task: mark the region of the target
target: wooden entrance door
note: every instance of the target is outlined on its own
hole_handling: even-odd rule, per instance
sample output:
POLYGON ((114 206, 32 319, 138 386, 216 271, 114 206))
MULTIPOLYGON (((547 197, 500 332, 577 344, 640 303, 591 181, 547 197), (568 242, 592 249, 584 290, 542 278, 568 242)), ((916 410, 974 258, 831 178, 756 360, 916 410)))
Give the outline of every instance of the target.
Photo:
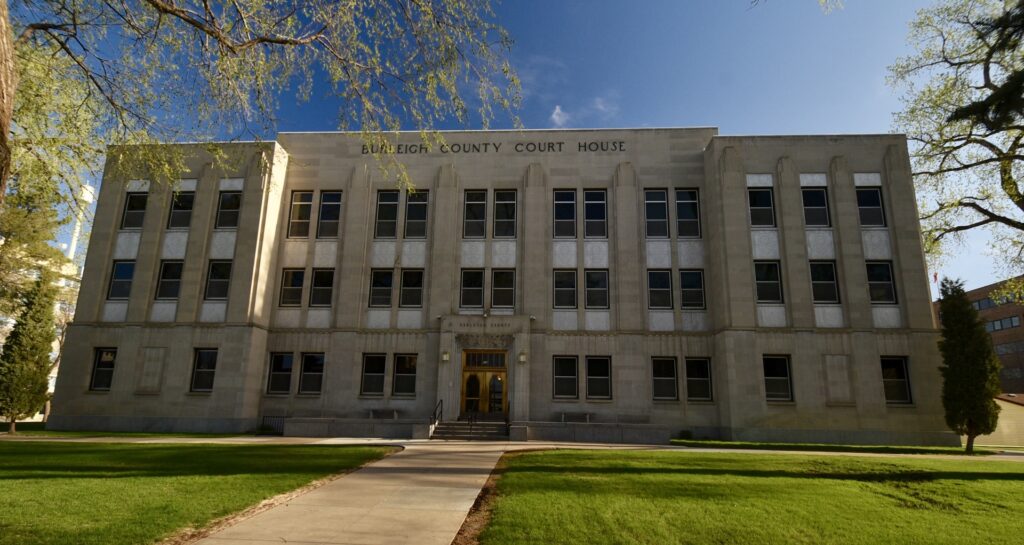
POLYGON ((463 416, 477 416, 502 417, 507 413, 508 401, 507 372, 506 364, 507 353, 503 351, 484 351, 467 351, 463 353, 462 392, 461 412, 463 416))

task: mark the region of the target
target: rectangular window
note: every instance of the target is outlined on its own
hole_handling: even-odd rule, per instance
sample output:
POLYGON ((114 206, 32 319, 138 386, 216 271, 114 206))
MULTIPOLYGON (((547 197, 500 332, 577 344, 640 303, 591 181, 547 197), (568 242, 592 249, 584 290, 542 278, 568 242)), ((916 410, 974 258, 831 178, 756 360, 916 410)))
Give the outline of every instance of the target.
POLYGON ((422 269, 403 269, 401 272, 401 280, 399 306, 407 308, 418 308, 422 307, 423 292, 424 284, 424 273, 422 269))
POLYGON ((389 269, 375 269, 371 271, 371 281, 369 307, 391 307, 392 293, 393 289, 393 271, 389 269))
POLYGON ((673 300, 671 274, 671 270, 649 270, 647 274, 648 280, 648 309, 673 309, 673 300))
POLYGON ((555 270, 553 274, 554 298, 554 308, 576 308, 577 304, 576 299, 576 270, 555 270))
POLYGON ((653 383, 652 390, 654 400, 678 400, 678 387, 676 363, 676 359, 669 357, 656 357, 652 359, 652 369, 653 383))
POLYGON ((281 288, 279 302, 280 306, 301 306, 305 269, 283 269, 282 273, 281 288))
POLYGON ((884 261, 866 263, 869 293, 871 302, 881 304, 895 304, 897 301, 891 262, 884 261))
POLYGON ((699 194, 697 189, 677 189, 675 193, 676 197, 677 221, 677 235, 681 238, 701 238, 701 233, 699 203, 699 194))
POLYGON ((1020 326, 1020 316, 1012 316, 1005 318, 988 322, 985 325, 986 331, 990 333, 1020 326))
POLYGON ((587 376, 586 379, 587 388, 586 395, 587 399, 612 399, 612 383, 609 357, 597 357, 587 356, 585 360, 587 376))
POLYGON ((188 229, 190 222, 193 209, 195 192, 175 192, 172 196, 167 228, 170 229, 188 229))
POLYGON ((465 308, 483 308, 484 281, 484 271, 477 269, 463 269, 461 273, 460 307, 465 308))
POLYGON ((757 302, 762 303, 780 303, 784 302, 780 271, 780 264, 776 261, 755 261, 754 266, 757 302))
POLYGON ((555 238, 576 238, 576 190, 554 190, 553 221, 553 233, 555 238))
POLYGON ((814 303, 840 303, 835 264, 833 261, 810 261, 810 273, 812 292, 812 298, 814 303))
POLYGON ((231 274, 232 270, 232 261, 210 260, 208 268, 207 280, 204 297, 207 300, 224 300, 228 298, 231 274))
POLYGON ((393 372, 392 394, 398 396, 413 396, 416 392, 416 377, 417 355, 413 354, 396 354, 393 372))
POLYGON ((585 290, 585 308, 592 309, 605 309, 609 308, 609 274, 607 270, 584 270, 585 290))
POLYGON ((878 226, 882 227, 886 226, 881 187, 872 187, 870 188, 857 188, 856 193, 859 212, 860 226, 865 227, 878 226))
POLYGON ((107 298, 113 300, 128 299, 130 294, 134 271, 135 260, 128 261, 115 261, 113 262, 107 298))
POLYGON ((465 193, 463 238, 486 238, 486 210, 487 190, 467 190, 465 193))
POLYGON ((301 370, 298 394, 320 394, 322 389, 323 377, 325 365, 325 355, 322 353, 302 353, 301 370))
POLYGON ((147 193, 141 192, 139 193, 127 193, 121 224, 121 229, 142 229, 148 197, 147 193))
POLYGON ((339 233, 341 208, 342 208, 342 191, 322 191, 320 194, 320 202, 318 215, 317 234, 317 238, 336 238, 339 233))
POLYGON ((680 270, 681 300, 681 308, 686 309, 705 309, 704 281, 703 270, 680 270))
POLYGON ((885 399, 887 404, 908 404, 912 403, 912 399, 907 364, 907 358, 903 357, 882 356, 881 359, 881 364, 883 384, 885 399))
POLYGON ((494 190, 494 217, 493 236, 496 238, 514 238, 516 235, 516 202, 517 192, 514 190, 494 190))
POLYGON ((237 228, 239 221, 240 208, 242 199, 242 193, 238 191, 222 191, 219 195, 218 206, 215 225, 215 228, 237 228))
POLYGON ((94 362, 90 382, 89 390, 94 391, 109 391, 111 387, 113 374, 115 366, 117 350, 113 348, 96 348, 94 354, 94 362))
POLYGON ((605 190, 584 190, 584 234, 585 238, 607 238, 607 194, 605 190))
POLYGON ((710 360, 706 358, 685 358, 686 386, 687 401, 709 401, 713 400, 713 393, 711 373, 710 360))
POLYGON ((776 226, 773 201, 773 192, 771 188, 750 188, 748 192, 750 222, 751 226, 760 227, 772 227, 776 226))
POLYGON ((328 307, 332 305, 333 291, 334 269, 322 268, 316 268, 312 269, 311 286, 309 297, 309 305, 312 307, 328 307))
POLYGON ((194 392, 210 392, 213 388, 218 353, 217 349, 196 349, 194 352, 194 361, 191 384, 190 390, 194 392))
POLYGON ((156 295, 156 299, 160 299, 173 300, 178 298, 180 290, 181 281, 183 266, 183 261, 177 260, 168 260, 160 262, 160 269, 156 295))
POLYGON ((769 401, 793 401, 793 396, 790 369, 790 361, 789 356, 773 356, 765 355, 763 358, 763 364, 766 398, 769 401))
POLYGON ((565 399, 578 399, 578 374, 577 367, 578 359, 574 356, 555 356, 553 359, 553 397, 565 399))
POLYGON ((491 306, 494 308, 513 308, 515 305, 515 269, 508 269, 504 270, 492 270, 491 297, 491 306))
POLYGON ((645 234, 646 238, 668 238, 668 221, 667 190, 660 189, 656 190, 644 190, 645 206, 645 234))
POLYGON ((313 197, 313 191, 292 191, 291 202, 287 236, 290 238, 307 238, 309 235, 311 216, 313 197))
POLYGON ((426 238, 427 223, 429 199, 429 194, 427 190, 418 190, 411 193, 407 193, 405 219, 404 238, 417 239, 426 238))
POLYGON ((386 354, 364 354, 363 359, 363 368, 360 394, 378 396, 383 394, 384 390, 386 359, 386 354))
POLYGON ((806 188, 802 190, 802 197, 804 214, 805 226, 812 227, 826 227, 830 226, 830 218, 828 206, 827 191, 825 188, 806 188))
POLYGON ((399 196, 399 192, 391 190, 382 190, 377 192, 376 216, 374 238, 395 238, 397 231, 397 220, 399 196))
POLYGON ((267 387, 267 393, 272 394, 289 394, 292 376, 293 362, 293 354, 289 353, 271 353, 270 358, 270 366, 267 387))

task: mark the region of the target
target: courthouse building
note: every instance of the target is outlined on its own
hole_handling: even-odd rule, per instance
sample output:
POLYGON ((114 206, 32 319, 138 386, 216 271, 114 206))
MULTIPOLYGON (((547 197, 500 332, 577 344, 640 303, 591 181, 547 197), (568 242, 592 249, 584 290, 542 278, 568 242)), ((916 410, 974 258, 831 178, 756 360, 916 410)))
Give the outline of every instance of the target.
POLYGON ((660 441, 679 435, 744 440, 958 444, 943 422, 935 329, 905 138, 899 135, 722 137, 712 128, 444 132, 444 145, 427 148, 416 133, 403 133, 389 146, 367 146, 356 133, 284 133, 272 142, 222 144, 231 161, 213 159, 202 145, 185 146, 188 169, 171 183, 108 171, 101 186, 75 321, 67 335, 50 428, 238 432, 269 428, 291 435, 427 437, 441 424, 469 418, 506 422, 512 439, 660 441), (378 169, 377 153, 404 164, 416 191, 402 191, 378 169))

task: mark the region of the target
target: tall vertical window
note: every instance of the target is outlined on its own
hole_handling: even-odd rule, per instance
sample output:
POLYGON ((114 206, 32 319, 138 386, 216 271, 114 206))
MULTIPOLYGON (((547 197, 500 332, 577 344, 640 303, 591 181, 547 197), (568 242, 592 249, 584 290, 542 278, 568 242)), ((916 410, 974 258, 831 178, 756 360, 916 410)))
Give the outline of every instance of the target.
POLYGON ((648 309, 673 309, 673 302, 671 272, 670 270, 649 270, 647 274, 648 278, 648 309))
POLYGON ((293 354, 289 353, 271 353, 270 358, 270 364, 267 388, 267 393, 274 394, 286 394, 291 392, 291 384, 293 364, 293 354))
POLYGON ((698 190, 694 189, 678 189, 675 191, 676 197, 677 223, 677 233, 679 238, 701 238, 701 233, 698 190))
POLYGON ((399 195, 399 191, 387 190, 381 190, 377 192, 376 214, 374 238, 395 238, 397 231, 397 222, 399 195))
POLYGON ((912 399, 907 364, 907 358, 901 357, 883 356, 881 359, 881 365, 884 393, 886 402, 890 404, 908 404, 912 403, 912 399))
POLYGON ((465 190, 463 238, 486 238, 486 222, 487 190, 465 190))
POLYGON ((574 399, 578 398, 578 371, 577 367, 578 361, 577 357, 573 356, 555 356, 553 359, 553 398, 574 399))
POLYGON ((896 291, 894 282, 891 262, 887 261, 872 261, 866 263, 868 281, 869 295, 872 303, 893 304, 897 302, 896 291))
POLYGON ((342 202, 342 191, 322 191, 320 194, 320 202, 318 215, 317 234, 317 238, 334 238, 338 236, 339 231, 342 202))
POLYGON ((705 309, 704 281, 703 270, 680 270, 681 300, 681 308, 686 309, 705 309))
POLYGON ((590 309, 605 309, 609 308, 609 274, 607 270, 584 270, 585 292, 585 308, 590 309))
POLYGON ((867 188, 857 188, 856 192, 859 214, 860 226, 886 226, 882 194, 881 187, 869 187, 867 188))
POLYGON ((706 358, 685 358, 686 380, 686 396, 688 401, 711 401, 713 398, 713 393, 711 373, 710 360, 706 358))
POLYGON ((393 285, 393 271, 389 269, 375 269, 371 271, 371 279, 369 307, 391 307, 393 285))
POLYGON ((553 228, 554 237, 559 238, 576 238, 576 190, 554 190, 553 219, 554 223, 553 228))
POLYGON ((148 194, 143 192, 137 193, 127 193, 121 224, 121 229, 140 229, 143 225, 148 194))
POLYGON ((403 269, 401 272, 401 280, 399 306, 409 308, 417 308, 422 307, 423 292, 424 284, 424 273, 422 269, 403 269))
POLYGON ((281 288, 279 302, 279 306, 300 306, 302 301, 302 295, 304 284, 304 269, 283 269, 282 273, 281 288))
POLYGON ((331 306, 333 297, 333 282, 335 272, 333 268, 315 268, 312 270, 311 285, 309 296, 309 305, 312 307, 326 307, 331 306))
POLYGON ((195 192, 176 192, 172 195, 171 202, 171 206, 168 219, 168 229, 186 229, 189 227, 194 203, 195 192))
POLYGON ((656 357, 652 359, 652 369, 653 383, 652 387, 653 399, 658 400, 678 400, 678 385, 676 363, 676 359, 669 357, 656 357))
POLYGON ((194 352, 194 362, 190 390, 194 392, 209 392, 213 389, 218 353, 217 349, 196 349, 194 352))
POLYGON ((755 261, 754 266, 756 290, 756 300, 760 303, 780 303, 784 302, 779 262, 775 261, 755 261))
POLYGON ((239 221, 239 217, 242 198, 242 193, 238 191, 222 191, 219 195, 217 212, 215 224, 215 228, 237 228, 239 221))
POLYGON ((376 396, 383 395, 384 389, 386 362, 386 354, 364 354, 363 359, 362 378, 361 383, 360 394, 376 396))
POLYGON ((291 197, 291 202, 287 237, 295 238, 307 238, 309 235, 311 216, 313 197, 313 191, 293 191, 291 197))
POLYGON ((130 294, 134 271, 135 261, 132 260, 128 261, 115 261, 113 262, 107 298, 115 300, 120 299, 128 299, 130 294))
POLYGON ((586 370, 586 382, 587 388, 586 395, 587 399, 612 399, 611 361, 609 357, 598 357, 588 356, 585 358, 586 370))
POLYGON ((810 261, 810 272, 812 292, 812 299, 814 303, 840 303, 835 264, 833 261, 810 261))
POLYGON ((179 295, 180 289, 183 265, 183 261, 177 260, 165 260, 160 263, 159 279, 157 285, 156 299, 165 299, 170 300, 177 299, 179 295))
POLYGON ((668 218, 667 190, 657 189, 657 190, 644 190, 645 208, 645 234, 646 238, 665 238, 669 237, 668 218))
POLYGON ((751 226, 773 227, 776 225, 774 212, 773 193, 771 188, 752 188, 748 190, 748 195, 750 222, 751 226))
POLYGON ((405 219, 404 238, 426 238, 427 223, 429 199, 429 192, 426 190, 418 190, 412 193, 407 193, 405 219))
POLYGON ((767 401, 793 401, 793 396, 789 356, 774 355, 766 355, 762 357, 766 397, 767 401))
POLYGON ((111 387, 113 374, 115 366, 117 350, 113 348, 96 348, 94 354, 93 370, 91 376, 89 390, 94 391, 109 391, 111 387))
POLYGON ((516 202, 517 192, 514 190, 494 190, 494 217, 493 236, 497 238, 514 238, 516 235, 516 202))
POLYGON ((504 269, 502 270, 493 270, 491 281, 491 306, 494 308, 513 308, 515 305, 515 269, 504 269))
POLYGON ((228 260, 211 260, 208 267, 207 280, 205 288, 204 299, 209 300, 223 300, 228 298, 229 292, 230 280, 232 269, 232 261, 228 260))
POLYGON ((416 389, 416 377, 417 355, 413 354, 396 354, 394 358, 394 362, 392 388, 392 394, 398 396, 410 396, 415 395, 416 389))
POLYGON ((301 363, 301 371, 298 392, 300 394, 319 394, 322 390, 323 377, 325 365, 325 355, 322 353, 303 353, 301 363))
POLYGON ((462 269, 461 274, 460 307, 465 308, 483 308, 484 283, 484 271, 479 269, 462 269))
POLYGON ((577 270, 555 270, 553 273, 554 297, 554 308, 576 308, 577 304, 576 299, 576 282, 577 270))
POLYGON ((802 196, 805 226, 812 227, 826 227, 830 226, 830 216, 828 207, 827 190, 824 188, 804 188, 802 191, 802 196))
POLYGON ((607 192, 604 190, 584 190, 584 234, 585 238, 607 238, 607 192))

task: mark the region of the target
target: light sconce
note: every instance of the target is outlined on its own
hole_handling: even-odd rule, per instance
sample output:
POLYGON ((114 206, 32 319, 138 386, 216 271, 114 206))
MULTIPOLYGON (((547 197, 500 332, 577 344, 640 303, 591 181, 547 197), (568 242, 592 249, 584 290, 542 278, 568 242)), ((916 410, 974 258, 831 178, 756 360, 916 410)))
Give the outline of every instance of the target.
POLYGON ((527 356, 525 352, 520 352, 518 356, 518 359, 519 363, 524 364, 527 362, 527 356))
POLYGON ((441 362, 446 363, 450 361, 450 354, 448 351, 444 351, 441 356, 441 362))

